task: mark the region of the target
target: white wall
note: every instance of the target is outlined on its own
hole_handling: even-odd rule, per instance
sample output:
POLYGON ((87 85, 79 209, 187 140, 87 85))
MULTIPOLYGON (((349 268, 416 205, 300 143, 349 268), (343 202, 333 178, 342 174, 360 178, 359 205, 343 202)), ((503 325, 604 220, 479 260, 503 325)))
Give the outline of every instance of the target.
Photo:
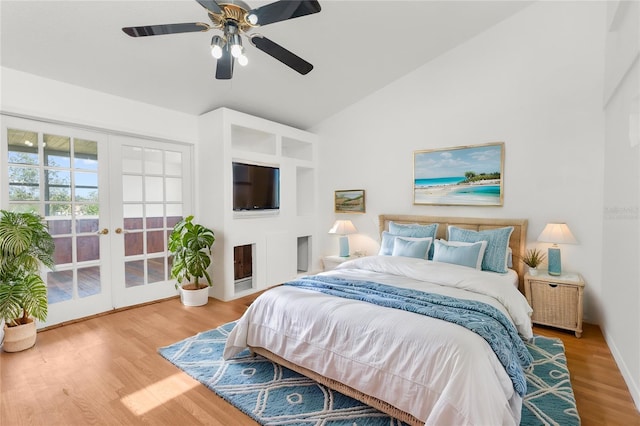
POLYGON ((197 117, 115 96, 44 78, 5 67, 0 67, 0 111, 79 125, 161 139, 193 143, 197 143, 197 117))
MULTIPOLYGON (((378 248, 377 215, 382 213, 529 218, 528 246, 547 247, 534 241, 548 221, 566 221, 581 244, 562 247, 564 269, 581 271, 586 280, 586 320, 598 322, 601 286, 604 115, 602 109, 605 5, 599 2, 538 2, 468 42, 434 60, 311 129, 320 136, 320 210, 324 216, 322 226, 328 230, 337 216, 333 212, 333 191, 339 189, 366 189, 367 214, 361 215, 338 215, 352 220, 361 234, 350 237, 352 251, 361 249, 373 254, 378 248), (479 144, 493 141, 505 141, 505 194, 503 207, 417 206, 412 205, 413 150, 479 144)), ((324 234, 324 254, 337 254, 337 240, 324 234)))
POLYGON ((602 297, 603 313, 600 324, 608 344, 628 384, 636 405, 640 407, 640 271, 640 219, 639 215, 640 197, 640 130, 638 106, 640 95, 640 2, 611 2, 606 46, 605 89, 606 133, 604 181, 604 220, 602 297))

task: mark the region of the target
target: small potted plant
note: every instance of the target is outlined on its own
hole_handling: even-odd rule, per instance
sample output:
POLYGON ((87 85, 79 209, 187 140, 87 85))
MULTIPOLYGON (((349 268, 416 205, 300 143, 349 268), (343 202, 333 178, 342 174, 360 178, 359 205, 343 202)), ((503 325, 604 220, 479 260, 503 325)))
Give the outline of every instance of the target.
POLYGON ((171 277, 177 280, 176 287, 180 292, 182 303, 187 306, 202 306, 208 302, 208 292, 212 282, 207 269, 211 263, 211 248, 215 241, 214 231, 199 224, 193 223, 193 216, 188 216, 175 225, 168 241, 168 250, 173 256, 173 262, 171 270, 171 277), (206 279, 206 283, 201 281, 202 277, 206 279))
POLYGON ((522 260, 529 268, 530 275, 537 275, 538 270, 537 267, 542 264, 546 257, 544 253, 536 248, 532 249, 528 249, 525 254, 522 260))
POLYGON ((5 321, 3 351, 14 352, 25 350, 33 346, 36 340, 36 324, 34 319, 45 322, 48 312, 47 287, 40 274, 41 264, 53 269, 54 263, 53 255, 55 247, 53 239, 49 233, 47 226, 37 214, 28 212, 15 212, 0 210, 0 317, 5 321))

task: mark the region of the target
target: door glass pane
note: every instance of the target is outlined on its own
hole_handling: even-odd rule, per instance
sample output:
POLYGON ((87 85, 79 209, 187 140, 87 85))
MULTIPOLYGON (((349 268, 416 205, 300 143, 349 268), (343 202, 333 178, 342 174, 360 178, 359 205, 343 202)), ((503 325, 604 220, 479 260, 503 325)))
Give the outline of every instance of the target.
POLYGON ((54 260, 56 265, 72 263, 72 237, 54 237, 55 250, 54 251, 54 260))
POLYGON ((8 129, 8 162, 15 164, 23 164, 38 165, 39 163, 38 150, 38 133, 29 131, 14 129, 8 129))
POLYGON ((98 231, 99 227, 99 222, 98 218, 90 218, 84 219, 85 218, 76 220, 76 233, 94 233, 98 231))
POLYGON ((9 183, 9 197, 10 201, 35 201, 40 200, 40 178, 38 168, 30 167, 10 166, 8 167, 9 183))
POLYGON ((182 176, 182 152, 165 151, 165 175, 182 176))
POLYGON ((144 154, 144 158, 145 168, 144 170, 145 174, 163 174, 163 164, 162 151, 153 149, 145 149, 144 154))
POLYGON ((183 217, 182 204, 166 204, 167 228, 173 228, 183 217))
POLYGON ((71 220, 67 219, 57 220, 49 220, 47 221, 49 233, 52 235, 70 234, 72 232, 71 227, 71 220))
POLYGON ((142 181, 142 176, 132 176, 126 175, 122 177, 123 183, 123 202, 143 202, 142 181))
POLYGON ((149 283, 165 281, 167 279, 165 275, 165 260, 164 256, 159 258, 149 258, 147 261, 147 274, 149 283))
MULTIPOLYGON (((127 219, 140 218, 140 220, 143 216, 143 204, 124 204, 123 207, 123 216, 126 222, 127 219)), ((142 229, 140 224, 140 228, 125 228, 128 229, 142 229)), ((126 223, 125 226, 126 227, 126 223)))
POLYGON ((32 212, 39 213, 40 204, 18 203, 11 205, 10 210, 16 212, 32 212))
POLYGON ((165 231, 154 231, 152 232, 147 232, 147 253, 157 253, 165 251, 165 231))
POLYGON ((97 173, 87 172, 75 172, 75 195, 76 201, 98 201, 98 177, 97 173))
POLYGON ((182 202, 182 178, 166 178, 166 200, 169 202, 182 202))
POLYGON ((79 262, 92 261, 99 260, 100 256, 99 237, 100 236, 95 235, 91 236, 77 236, 77 261, 79 262))
POLYGON ((143 233, 139 232, 132 232, 124 235, 125 252, 125 256, 130 256, 139 255, 143 254, 143 233))
POLYGON ((47 296, 49 304, 57 303, 63 301, 70 300, 73 296, 73 270, 69 270, 65 271, 47 272, 47 289, 48 293, 47 296))
POLYGON ((45 168, 45 201, 66 202, 71 202, 71 176, 70 171, 50 170, 45 168))
POLYGON ((70 204, 46 203, 45 204, 45 216, 70 217, 72 213, 72 205, 70 204))
POLYGON ((142 173, 142 148, 136 147, 126 146, 122 146, 122 168, 124 173, 133 173, 137 174, 142 173))
POLYGON ((101 292, 100 267, 98 266, 92 266, 94 267, 78 268, 78 294, 80 298, 86 297, 102 293, 101 292))
POLYGON ((163 202, 163 177, 149 177, 148 175, 145 179, 145 201, 150 202, 163 202))
POLYGON ((43 137, 43 142, 44 162, 45 166, 71 168, 71 163, 70 146, 71 146, 69 137, 44 134, 43 137))
POLYGON ((98 170, 98 145, 96 141, 85 140, 81 139, 74 139, 74 165, 76 169, 91 170, 98 170))
POLYGON ((139 260, 137 261, 131 261, 125 262, 125 285, 127 288, 137 286, 144 285, 144 260, 139 260))
POLYGON ((76 216, 99 216, 99 203, 76 203, 76 216))
POLYGON ((148 204, 146 207, 147 218, 146 219, 146 229, 163 228, 164 226, 164 209, 162 204, 148 204))
POLYGON ((138 230, 143 228, 143 219, 141 218, 125 218, 124 221, 124 226, 125 230, 138 230))

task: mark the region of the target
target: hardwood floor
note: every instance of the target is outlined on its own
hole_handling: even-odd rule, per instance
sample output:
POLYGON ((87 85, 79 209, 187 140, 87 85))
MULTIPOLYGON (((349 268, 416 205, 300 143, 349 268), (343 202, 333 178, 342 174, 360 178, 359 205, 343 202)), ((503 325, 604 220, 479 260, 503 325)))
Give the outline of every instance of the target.
MULTIPOLYGON (((191 308, 182 306, 178 298, 77 322, 40 332, 35 347, 22 353, 0 353, 0 425, 115 425, 120 424, 185 425, 257 425, 252 420, 179 370, 156 353, 158 347, 170 344, 204 330, 210 329, 238 318, 255 296, 225 303, 211 299, 206 307, 191 308)), ((572 333, 537 327, 534 333, 563 339, 565 345, 571 377, 583 425, 640 425, 640 417, 598 327, 586 324, 582 339, 576 339, 572 333)))

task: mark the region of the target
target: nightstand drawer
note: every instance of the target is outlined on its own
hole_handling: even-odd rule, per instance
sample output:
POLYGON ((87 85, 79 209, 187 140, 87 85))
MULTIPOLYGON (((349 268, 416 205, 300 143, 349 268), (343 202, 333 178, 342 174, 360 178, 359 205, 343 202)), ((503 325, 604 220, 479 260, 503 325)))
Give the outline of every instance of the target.
POLYGON ((532 321, 541 324, 551 325, 571 329, 577 329, 579 321, 579 292, 580 288, 576 286, 544 281, 530 280, 530 301, 533 308, 532 321))

